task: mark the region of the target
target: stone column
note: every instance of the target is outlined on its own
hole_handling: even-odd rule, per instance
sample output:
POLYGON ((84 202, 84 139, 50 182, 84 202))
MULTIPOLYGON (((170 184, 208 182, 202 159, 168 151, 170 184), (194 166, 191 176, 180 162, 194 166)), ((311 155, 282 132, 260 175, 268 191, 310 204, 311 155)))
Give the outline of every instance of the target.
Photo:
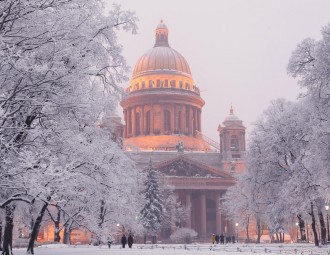
POLYGON ((132 110, 132 136, 134 137, 136 134, 136 108, 135 106, 132 110))
POLYGON ((221 210, 222 209, 221 206, 220 200, 221 198, 221 194, 216 194, 215 196, 216 202, 215 200, 216 208, 216 232, 219 234, 221 234, 222 230, 222 226, 221 217, 222 219, 221 210))
POLYGON ((145 118, 144 105, 142 105, 141 108, 140 124, 140 135, 143 135, 141 136, 145 135, 145 129, 144 131, 145 127, 144 129, 145 125, 145 118))
POLYGON ((125 124, 124 131, 124 136, 123 134, 124 138, 127 138, 127 110, 126 109, 123 111, 125 124))
POLYGON ((202 131, 201 126, 201 111, 202 110, 198 109, 198 130, 201 132, 202 131))
POLYGON ((163 134, 164 134, 164 105, 162 104, 160 104, 160 133, 163 134))
POLYGON ((193 132, 193 136, 195 133, 197 129, 198 131, 198 121, 197 112, 197 108, 194 107, 193 109, 194 109, 193 111, 194 125, 193 132))
POLYGON ((201 216, 200 221, 201 219, 201 235, 202 237, 206 237, 207 236, 206 229, 206 196, 205 191, 201 191, 200 200, 201 216))
POLYGON ((186 131, 186 107, 187 106, 183 105, 180 107, 182 108, 181 113, 181 133, 183 133, 183 135, 186 131))
POLYGON ((191 198, 191 194, 189 190, 187 190, 186 193, 186 206, 189 208, 188 217, 186 221, 186 226, 187 228, 191 228, 192 226, 192 224, 191 219, 192 221, 191 213, 192 209, 191 198))
POLYGON ((192 135, 194 134, 193 130, 194 128, 194 122, 193 124, 194 120, 194 110, 192 106, 190 106, 189 120, 190 124, 189 134, 192 135))
POLYGON ((246 145, 245 132, 243 134, 243 150, 246 151, 246 145))
POLYGON ((151 103, 150 112, 150 134, 154 134, 154 115, 153 106, 151 103))
POLYGON ((127 108, 127 124, 126 122, 127 128, 127 136, 130 136, 131 134, 131 129, 130 131, 131 123, 131 108, 127 108))
POLYGON ((170 110, 170 129, 172 133, 174 133, 175 125, 174 126, 175 122, 175 106, 176 105, 172 104, 170 110))

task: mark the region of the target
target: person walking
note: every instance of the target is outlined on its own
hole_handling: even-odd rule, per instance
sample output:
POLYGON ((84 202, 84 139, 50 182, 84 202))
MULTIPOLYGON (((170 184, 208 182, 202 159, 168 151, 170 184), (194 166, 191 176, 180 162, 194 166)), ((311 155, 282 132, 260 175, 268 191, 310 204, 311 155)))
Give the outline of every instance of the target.
POLYGON ((215 240, 216 244, 219 244, 219 239, 220 241, 219 237, 220 238, 218 234, 215 236, 215 240))
POLYGON ((107 238, 108 247, 111 248, 112 240, 112 238, 110 234, 107 238))
POLYGON ((126 242, 127 244, 127 239, 125 235, 126 234, 123 234, 121 240, 122 248, 125 248, 126 242))
POLYGON ((220 244, 224 244, 224 235, 223 232, 220 236, 220 244))
POLYGON ((212 244, 216 243, 215 242, 215 234, 212 234, 211 239, 212 244))
POLYGON ((133 248, 132 247, 134 241, 133 238, 131 234, 129 234, 128 240, 128 244, 129 248, 133 248))

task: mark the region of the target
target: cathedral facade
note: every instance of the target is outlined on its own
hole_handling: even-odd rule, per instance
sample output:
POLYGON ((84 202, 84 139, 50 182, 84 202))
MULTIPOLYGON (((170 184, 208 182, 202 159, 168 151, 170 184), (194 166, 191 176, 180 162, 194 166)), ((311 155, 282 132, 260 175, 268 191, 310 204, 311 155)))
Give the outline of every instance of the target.
MULTIPOLYGON (((160 171, 173 186, 180 201, 190 209, 188 218, 183 226, 193 229, 198 233, 199 239, 206 239, 213 233, 223 233, 227 235, 235 235, 234 223, 227 219, 222 209, 221 198, 228 188, 235 184, 234 173, 244 172, 245 138, 245 128, 241 120, 236 115, 231 107, 229 114, 218 128, 219 136, 219 142, 213 141, 202 134, 202 109, 205 103, 200 94, 200 90, 194 83, 189 65, 185 58, 178 52, 170 47, 168 38, 169 32, 167 26, 161 21, 155 31, 155 46, 141 56, 135 66, 130 83, 126 90, 127 95, 120 103, 123 109, 125 125, 123 132, 123 148, 141 170, 146 169, 150 160, 153 162, 153 167, 160 171)), ((167 238, 172 230, 164 232, 162 238, 167 238)))

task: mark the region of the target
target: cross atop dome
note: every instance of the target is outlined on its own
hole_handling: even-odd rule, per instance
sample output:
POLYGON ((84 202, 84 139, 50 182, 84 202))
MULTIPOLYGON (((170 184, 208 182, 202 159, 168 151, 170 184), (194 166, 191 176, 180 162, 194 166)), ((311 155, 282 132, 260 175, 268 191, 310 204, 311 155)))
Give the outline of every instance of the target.
POLYGON ((234 115, 234 113, 233 108, 231 103, 230 114, 230 115, 234 115))
POLYGON ((157 25, 155 33, 155 43, 154 47, 169 47, 168 40, 168 30, 167 26, 163 23, 163 19, 161 19, 159 24, 157 25))

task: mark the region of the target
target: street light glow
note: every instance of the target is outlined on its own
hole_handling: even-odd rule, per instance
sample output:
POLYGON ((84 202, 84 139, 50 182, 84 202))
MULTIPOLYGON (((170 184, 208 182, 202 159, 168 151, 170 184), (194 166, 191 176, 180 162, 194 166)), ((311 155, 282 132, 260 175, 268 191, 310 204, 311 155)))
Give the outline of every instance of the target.
POLYGON ((329 205, 325 205, 325 210, 328 211, 330 206, 329 205))

